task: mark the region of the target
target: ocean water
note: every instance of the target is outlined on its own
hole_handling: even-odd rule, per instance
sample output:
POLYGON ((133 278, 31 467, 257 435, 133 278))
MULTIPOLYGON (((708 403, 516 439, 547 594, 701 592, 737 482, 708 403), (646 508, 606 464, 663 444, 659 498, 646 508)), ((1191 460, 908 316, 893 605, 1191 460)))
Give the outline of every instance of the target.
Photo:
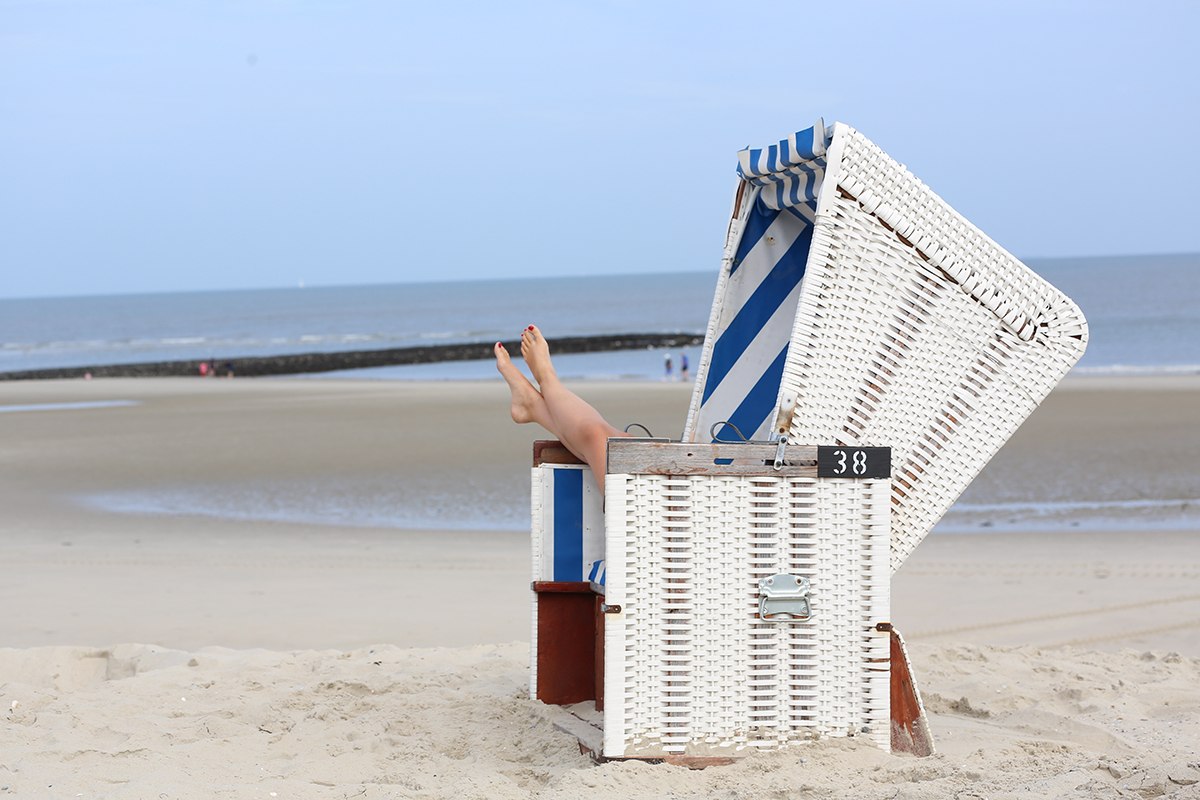
POLYGON ((1107 373, 1129 374, 1183 372, 1200 374, 1200 254, 1102 257, 1042 260, 1030 259, 1027 264, 1078 303, 1089 323, 1090 345, 1074 371, 1084 374, 1107 373))
MULTIPOLYGON (((703 272, 562 278, 58 298, 0 299, 0 371, 166 360, 233 360, 245 356, 371 349, 513 338, 531 321, 551 336, 638 332, 702 332, 707 322, 715 284, 715 269, 703 272)), ((1078 302, 1090 322, 1090 347, 1076 370, 1081 373, 1200 372, 1200 254, 1033 260, 1029 265, 1078 302)), ((565 376, 605 379, 644 379, 662 376, 664 352, 583 354, 564 359, 560 368, 565 376)), ((354 375, 384 379, 470 379, 492 377, 489 361, 365 369, 354 375)))
MULTIPOLYGON (((702 331, 706 325, 716 278, 703 273, 481 281, 85 297, 0 300, 0 371, 168 360, 235 360, 239 357, 310 352, 330 352, 514 339, 528 323, 536 323, 550 336, 639 332, 702 331)), ((490 369, 464 372, 453 362, 431 371, 401 372, 393 377, 446 378, 490 376, 490 369)), ((602 356, 595 362, 606 377, 643 377, 602 356)))

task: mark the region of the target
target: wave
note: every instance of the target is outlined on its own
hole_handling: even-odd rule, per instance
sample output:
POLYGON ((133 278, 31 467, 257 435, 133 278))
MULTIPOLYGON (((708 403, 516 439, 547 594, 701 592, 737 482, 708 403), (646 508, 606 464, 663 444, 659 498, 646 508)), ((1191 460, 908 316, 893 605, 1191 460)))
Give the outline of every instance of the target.
POLYGON ((967 513, 1007 513, 1040 514, 1089 511, 1176 509, 1194 509, 1200 512, 1200 498, 1179 498, 1175 499, 1150 499, 1103 501, 1057 501, 978 504, 970 503, 956 504, 950 511, 967 513))
POLYGON ((936 527, 937 532, 982 532, 1045 530, 1066 530, 1085 526, 1089 529, 1112 530, 1152 529, 1166 530, 1191 529, 1200 526, 1200 498, 1141 499, 980 503, 961 503, 954 505, 936 527))
POLYGON ((1157 364, 1143 365, 1114 364, 1084 367, 1077 367, 1071 370, 1071 375, 1130 376, 1143 376, 1200 374, 1200 364, 1157 364))
POLYGON ((10 405, 0 405, 0 414, 7 413, 57 411, 82 410, 127 407, 140 405, 140 401, 124 400, 114 400, 110 401, 89 401, 10 405))
POLYGON ((361 332, 309 333, 286 336, 257 337, 213 336, 170 336, 158 338, 124 338, 35 341, 9 341, 0 343, 0 350, 28 352, 87 350, 139 351, 151 348, 186 348, 200 346, 211 348, 229 347, 236 348, 251 348, 282 345, 341 344, 372 342, 412 343, 424 339, 453 340, 468 340, 469 331, 445 331, 441 332, 394 333, 380 332, 365 333, 361 332))

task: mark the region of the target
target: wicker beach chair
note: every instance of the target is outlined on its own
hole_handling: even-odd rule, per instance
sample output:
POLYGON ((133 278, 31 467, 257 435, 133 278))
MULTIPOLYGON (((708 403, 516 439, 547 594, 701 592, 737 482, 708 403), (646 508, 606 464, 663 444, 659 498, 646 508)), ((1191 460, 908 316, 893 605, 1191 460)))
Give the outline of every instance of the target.
POLYGON ((827 129, 821 123, 769 147, 739 152, 739 182, 714 304, 683 439, 702 442, 716 421, 731 420, 751 439, 785 437, 790 442, 890 446, 894 457, 892 564, 897 569, 989 460, 1083 354, 1087 339, 1087 324, 1078 306, 954 211, 932 191, 853 128, 838 122, 827 129))
POLYGON ((980 470, 1084 352, 1087 324, 1074 304, 962 218, 913 176, 849 126, 819 124, 767 148, 743 150, 723 261, 693 395, 681 442, 611 439, 604 505, 587 470, 549 442, 536 446, 533 488, 534 646, 531 692, 546 701, 573 705, 573 731, 598 755, 707 762, 755 749, 782 747, 819 736, 866 736, 885 748, 925 754, 933 750, 901 640, 890 624, 890 577, 980 470))

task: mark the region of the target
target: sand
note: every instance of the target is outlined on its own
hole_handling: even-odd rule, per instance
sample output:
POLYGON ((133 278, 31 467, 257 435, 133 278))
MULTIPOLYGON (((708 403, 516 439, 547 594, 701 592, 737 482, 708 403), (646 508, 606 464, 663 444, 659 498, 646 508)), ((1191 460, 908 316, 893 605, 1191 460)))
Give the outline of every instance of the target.
MULTIPOLYGON (((1200 494, 1200 379, 1070 380, 1028 422, 970 489, 984 503, 1008 498, 1080 502, 1078 518, 1020 532, 936 533, 925 541, 894 579, 894 621, 907 636, 940 751, 932 758, 892 757, 856 741, 831 741, 698 772, 643 764, 592 765, 551 723, 552 710, 528 699, 528 551, 525 531, 440 531, 223 518, 218 513, 118 514, 84 501, 105 493, 284 482, 309 487, 363 488, 462 484, 460 503, 528 492, 530 429, 508 424, 502 385, 291 380, 104 380, 0 385, 0 565, 0 714, 0 796, 117 798, 262 797, 850 797, 881 798, 1200 797, 1200 541, 1187 504, 1200 494), (1122 523, 1114 530, 1090 508, 1098 502, 1180 500, 1178 515, 1137 504, 1104 512, 1122 523), (14 405, 117 400, 136 405, 3 413, 14 405)), ((595 384, 579 389, 610 417, 678 436, 689 393, 679 384, 595 384)))

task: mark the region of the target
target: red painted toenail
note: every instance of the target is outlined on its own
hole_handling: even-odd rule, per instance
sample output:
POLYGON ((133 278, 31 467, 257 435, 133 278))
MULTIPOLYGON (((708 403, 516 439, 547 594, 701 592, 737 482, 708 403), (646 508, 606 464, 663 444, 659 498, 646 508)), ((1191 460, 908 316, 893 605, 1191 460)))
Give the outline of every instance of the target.
POLYGON ((534 330, 534 326, 533 325, 529 325, 527 330, 532 331, 534 330))

